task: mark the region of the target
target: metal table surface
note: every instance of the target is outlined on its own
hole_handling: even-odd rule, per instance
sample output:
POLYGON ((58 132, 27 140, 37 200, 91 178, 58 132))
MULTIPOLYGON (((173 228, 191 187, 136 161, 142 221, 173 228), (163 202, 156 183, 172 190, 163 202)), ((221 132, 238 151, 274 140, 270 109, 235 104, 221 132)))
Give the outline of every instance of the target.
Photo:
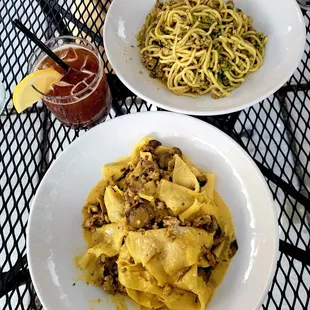
MULTIPOLYGON (((27 60, 34 47, 25 37, 14 29, 10 22, 14 18, 18 18, 43 40, 62 34, 72 34, 89 39, 96 43, 102 54, 113 96, 113 110, 110 115, 111 118, 124 114, 156 109, 131 93, 116 77, 106 59, 100 32, 111 0, 71 0, 65 1, 41 0, 29 1, 0 0, 0 77, 6 89, 7 100, 5 109, 0 118, 0 292, 0 309, 40 309, 41 306, 32 285, 27 266, 26 247, 26 228, 31 202, 40 182, 53 160, 74 140, 85 132, 68 129, 61 125, 44 106, 38 104, 20 115, 16 113, 11 103, 12 91, 17 82, 27 73, 27 60)), ((307 42, 305 52, 299 67, 287 83, 273 95, 253 107, 234 114, 218 117, 199 117, 216 126, 231 136, 250 154, 264 175, 273 194, 280 232, 280 250, 277 268, 272 285, 262 307, 264 309, 309 309, 310 291, 310 216, 310 156, 310 99, 309 95, 310 61, 310 12, 303 11, 307 29, 307 42)))

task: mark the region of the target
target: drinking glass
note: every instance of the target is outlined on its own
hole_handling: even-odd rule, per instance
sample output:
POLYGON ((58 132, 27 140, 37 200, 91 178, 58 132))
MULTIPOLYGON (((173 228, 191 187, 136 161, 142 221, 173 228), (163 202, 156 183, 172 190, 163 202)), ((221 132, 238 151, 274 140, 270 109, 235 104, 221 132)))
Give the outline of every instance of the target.
POLYGON ((67 72, 57 64, 40 49, 36 49, 30 58, 28 65, 28 72, 31 73, 37 70, 49 68, 53 68, 63 75, 60 81, 52 86, 47 94, 41 93, 43 102, 59 121, 67 126, 75 128, 88 128, 93 126, 104 120, 110 111, 112 98, 104 70, 102 59, 99 52, 95 46, 87 40, 81 38, 70 36, 62 36, 48 40, 45 44, 57 54, 63 61, 76 70, 70 70, 67 72))

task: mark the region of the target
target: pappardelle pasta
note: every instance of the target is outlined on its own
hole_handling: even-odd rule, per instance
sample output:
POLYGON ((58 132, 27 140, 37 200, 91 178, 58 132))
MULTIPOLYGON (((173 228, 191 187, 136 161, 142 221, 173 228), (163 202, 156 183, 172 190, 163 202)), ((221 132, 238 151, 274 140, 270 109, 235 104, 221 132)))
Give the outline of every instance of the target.
POLYGON ((209 93, 215 98, 229 96, 230 92, 241 85, 245 80, 249 73, 257 71, 263 64, 266 43, 268 37, 254 29, 252 19, 235 6, 233 1, 213 0, 171 0, 161 1, 157 0, 156 4, 150 14, 146 17, 146 21, 138 35, 138 40, 142 62, 151 72, 151 77, 160 79, 167 85, 168 89, 179 95, 195 96, 196 93, 201 95, 209 93))
POLYGON ((103 179, 92 189, 83 208, 83 231, 88 244, 87 253, 78 259, 78 266, 85 271, 85 279, 88 283, 96 285, 113 294, 119 293, 127 295, 140 305, 150 309, 172 309, 203 310, 210 301, 216 288, 222 281, 230 263, 238 248, 231 216, 227 207, 214 188, 215 175, 198 169, 177 147, 169 148, 161 145, 159 141, 147 137, 137 144, 130 156, 103 167, 103 179))

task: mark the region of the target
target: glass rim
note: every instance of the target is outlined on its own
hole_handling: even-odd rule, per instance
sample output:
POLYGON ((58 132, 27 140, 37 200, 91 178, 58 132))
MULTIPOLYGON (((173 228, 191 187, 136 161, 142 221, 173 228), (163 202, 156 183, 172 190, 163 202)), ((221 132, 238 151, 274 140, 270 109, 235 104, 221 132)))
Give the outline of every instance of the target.
MULTIPOLYGON (((48 95, 33 87, 33 88, 44 97, 41 99, 50 99, 54 100, 57 99, 61 100, 72 99, 84 94, 87 95, 86 93, 90 88, 95 86, 99 82, 102 77, 103 73, 103 63, 98 49, 93 43, 86 39, 78 37, 66 35, 64 36, 60 36, 52 38, 44 42, 46 45, 52 42, 57 41, 63 39, 80 40, 92 47, 93 51, 90 51, 98 58, 98 71, 93 81, 85 88, 75 94, 71 95, 61 96, 56 96, 48 95)), ((39 60, 43 61, 42 60, 49 55, 46 55, 38 46, 32 53, 28 62, 28 66, 27 70, 29 74, 33 72, 35 67, 40 62, 37 60, 35 60, 36 56, 37 52, 41 52, 45 55, 39 60), (34 59, 35 61, 33 65, 31 65, 31 61, 34 59)), ((55 104, 74 104, 74 102, 70 103, 52 103, 55 104)), ((76 98, 79 100, 83 100, 83 98, 76 98)), ((62 46, 69 45, 69 43, 62 46)), ((79 46, 78 44, 75 45, 79 46)))

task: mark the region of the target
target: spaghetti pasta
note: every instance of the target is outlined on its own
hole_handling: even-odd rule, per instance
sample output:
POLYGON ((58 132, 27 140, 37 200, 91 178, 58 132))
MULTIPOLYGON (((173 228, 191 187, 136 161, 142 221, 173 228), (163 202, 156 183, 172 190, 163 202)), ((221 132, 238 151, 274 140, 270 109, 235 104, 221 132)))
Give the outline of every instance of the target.
POLYGON ((157 1, 150 14, 146 17, 146 21, 137 37, 139 45, 142 62, 151 72, 151 77, 160 79, 167 85, 168 89, 179 95, 195 96, 210 93, 214 99, 229 96, 230 92, 241 85, 245 80, 249 73, 257 71, 262 65, 267 41, 267 37, 253 28, 252 19, 235 6, 233 1, 213 0, 168 0, 164 2, 157 1))

